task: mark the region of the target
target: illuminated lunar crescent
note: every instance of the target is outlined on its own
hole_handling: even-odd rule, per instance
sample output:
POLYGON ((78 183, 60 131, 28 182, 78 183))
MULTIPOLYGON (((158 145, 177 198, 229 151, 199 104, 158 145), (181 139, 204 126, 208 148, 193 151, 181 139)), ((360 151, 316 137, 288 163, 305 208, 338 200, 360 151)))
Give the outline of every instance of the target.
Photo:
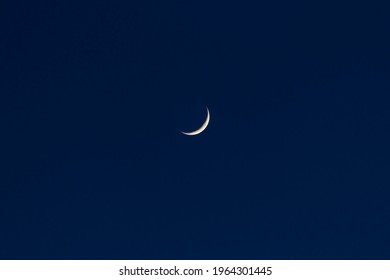
POLYGON ((182 132, 183 134, 191 136, 199 134, 204 131, 207 127, 209 123, 210 119, 210 114, 208 109, 206 106, 207 112, 207 116, 205 121, 202 126, 198 129, 192 132, 182 132))

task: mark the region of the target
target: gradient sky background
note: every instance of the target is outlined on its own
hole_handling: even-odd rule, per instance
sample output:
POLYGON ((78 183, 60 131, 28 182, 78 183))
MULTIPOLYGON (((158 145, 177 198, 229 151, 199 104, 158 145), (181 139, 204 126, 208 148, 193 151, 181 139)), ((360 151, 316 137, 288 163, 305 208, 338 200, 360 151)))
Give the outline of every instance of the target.
POLYGON ((388 6, 356 2, 299 1, 136 1, 2 1, 0 14, 0 259, 390 259, 390 22, 388 6), (195 129, 205 120, 205 105, 211 110, 211 121, 207 131, 196 137, 186 137, 178 131, 195 129))

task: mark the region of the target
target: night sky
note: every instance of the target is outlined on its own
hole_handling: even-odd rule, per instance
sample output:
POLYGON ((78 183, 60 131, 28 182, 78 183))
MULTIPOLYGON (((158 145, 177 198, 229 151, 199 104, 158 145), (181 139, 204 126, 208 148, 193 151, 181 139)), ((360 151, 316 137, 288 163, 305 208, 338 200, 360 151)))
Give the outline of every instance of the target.
POLYGON ((288 1, 20 1, 4 0, 0 6, 0 259, 390 259, 390 29, 389 6, 372 2, 288 1), (207 105, 212 118, 207 129, 198 136, 185 136, 179 132, 196 130, 205 121, 207 105))

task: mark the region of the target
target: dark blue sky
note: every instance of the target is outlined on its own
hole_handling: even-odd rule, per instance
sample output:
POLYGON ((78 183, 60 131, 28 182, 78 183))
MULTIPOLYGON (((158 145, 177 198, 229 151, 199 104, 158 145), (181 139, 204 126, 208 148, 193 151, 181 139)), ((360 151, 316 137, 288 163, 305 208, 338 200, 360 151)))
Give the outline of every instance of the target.
POLYGON ((253 3, 233 1, 5 1, 0 10, 0 259, 390 259, 390 82, 390 47, 388 6, 373 3, 314 1, 257 1, 253 3), (197 137, 186 137, 178 131, 196 129, 204 120, 206 105, 211 111, 211 122, 206 131, 197 137))

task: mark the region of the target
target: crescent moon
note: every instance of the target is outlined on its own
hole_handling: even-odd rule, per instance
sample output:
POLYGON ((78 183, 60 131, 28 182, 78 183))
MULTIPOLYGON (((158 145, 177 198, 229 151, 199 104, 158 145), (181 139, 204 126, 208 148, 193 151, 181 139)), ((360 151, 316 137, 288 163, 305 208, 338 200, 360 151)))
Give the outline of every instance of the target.
POLYGON ((203 132, 207 127, 209 123, 210 119, 210 113, 207 107, 206 108, 207 112, 207 116, 205 121, 202 126, 198 129, 194 131, 190 132, 180 132, 182 133, 189 136, 197 135, 203 132))

